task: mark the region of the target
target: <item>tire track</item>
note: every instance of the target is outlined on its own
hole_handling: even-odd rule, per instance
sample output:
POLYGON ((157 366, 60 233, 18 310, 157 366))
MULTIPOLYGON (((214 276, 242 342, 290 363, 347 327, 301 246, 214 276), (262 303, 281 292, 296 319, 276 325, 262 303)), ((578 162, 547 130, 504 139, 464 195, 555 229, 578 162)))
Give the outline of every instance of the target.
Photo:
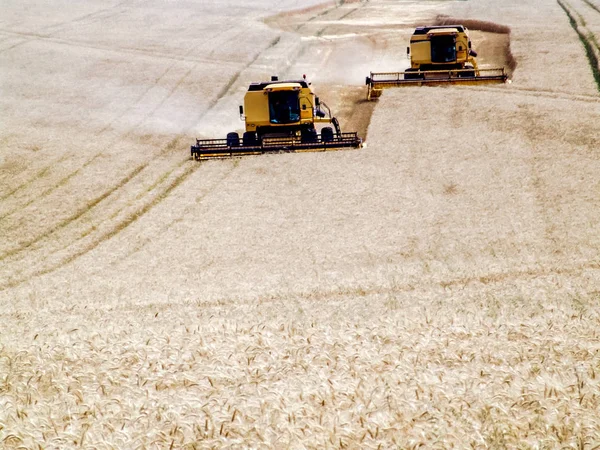
MULTIPOLYGON (((36 270, 23 277, 14 279, 0 285, 0 291, 15 287, 33 278, 50 273, 74 261, 118 234, 132 224, 162 201, 192 173, 200 166, 188 164, 183 173, 175 177, 175 179, 168 183, 160 193, 151 201, 131 212, 123 219, 90 243, 82 248, 62 258, 57 262, 36 270)), ((140 173, 142 168, 131 173, 127 182, 140 173)), ((103 200, 123 186, 116 186, 111 193, 101 199, 103 200)))
MULTIPOLYGON (((47 231, 26 242, 19 247, 4 253, 0 253, 0 261, 5 259, 27 249, 41 240, 50 236, 67 225, 81 217, 117 190, 123 187, 146 168, 150 164, 147 162, 137 167, 130 172, 115 185, 87 203, 72 215, 47 231)), ((103 153, 98 153, 86 161, 83 165, 60 180, 59 183, 45 191, 44 195, 38 196, 26 205, 27 206, 53 192, 60 187, 64 185, 88 166, 103 155, 103 153)), ((113 147, 118 144, 121 140, 133 135, 133 128, 130 131, 116 139, 109 147, 113 147)), ((157 110, 159 106, 156 106, 137 123, 134 128, 140 125, 157 110)), ((148 89, 138 100, 132 108, 136 106, 150 89, 148 89)), ((171 67, 165 71, 161 77, 171 70, 171 67)), ((176 90, 172 90, 168 95, 169 98, 176 90)), ((0 218, 0 220, 6 218, 9 214, 0 218)), ((164 148, 170 148, 170 144, 164 148)), ((163 154, 163 151, 158 154, 163 154)))
MULTIPOLYGON (((25 204, 21 204, 6 214, 0 216, 0 221, 41 199, 47 196, 76 176, 80 171, 95 161, 101 155, 99 153, 85 162, 82 166, 62 179, 54 186, 46 190, 40 195, 36 194, 33 198, 25 204)), ((41 29, 44 30, 55 27, 61 27, 85 20, 109 12, 126 4, 131 3, 131 0, 124 0, 110 8, 105 8, 101 10, 90 13, 72 20, 57 24, 50 25, 41 29)), ((0 201, 4 201, 9 197, 28 186, 34 181, 39 180, 41 176, 48 173, 47 169, 63 162, 67 157, 63 157, 53 162, 45 168, 38 172, 36 176, 11 191, 6 195, 0 197, 0 201)), ((106 128, 119 119, 129 111, 133 109, 154 86, 151 86, 136 100, 134 105, 129 107, 123 114, 116 119, 110 122, 106 128)), ((156 81, 162 80, 173 67, 177 63, 173 63, 167 69, 156 81)), ((30 33, 8 32, 9 33, 20 35, 31 35, 37 37, 41 36, 36 33, 30 33)), ((115 139, 109 146, 110 149, 115 146, 121 139, 115 139)), ((102 129, 96 136, 101 134, 107 129, 102 129)), ((109 15, 112 16, 118 14, 118 12, 109 15)), ((6 31, 0 30, 0 32, 8 33, 6 31)), ((184 55, 187 56, 191 51, 184 55)), ((58 29, 54 34, 60 31, 58 29)))
MULTIPOLYGON (((0 222, 26 208, 32 205, 36 201, 49 195, 57 189, 67 184, 69 180, 77 176, 83 167, 81 167, 59 181, 59 183, 45 190, 40 194, 36 193, 33 198, 22 204, 20 204, 6 213, 0 216, 0 222)), ((35 177, 34 177, 22 185, 10 192, 7 196, 0 198, 0 201, 12 196, 17 192, 27 187, 34 182, 43 179, 49 172, 50 168, 51 168, 67 159, 66 157, 61 157, 57 162, 45 167, 38 172, 35 177)), ((12 229, 8 227, 7 231, 11 231, 12 229)))
MULTIPOLYGON (((182 183, 202 165, 195 161, 190 164, 189 157, 179 163, 178 167, 188 164, 187 168, 161 191, 156 198, 140 207, 114 226, 111 231, 105 233, 95 239, 83 249, 64 257, 58 262, 39 269, 35 269, 27 275, 12 279, 0 285, 0 291, 15 287, 33 278, 53 272, 81 257, 118 234, 135 222, 164 200, 170 192, 182 183)), ((230 80, 210 103, 208 108, 193 119, 181 134, 163 148, 159 155, 167 154, 179 146, 179 140, 183 139, 192 128, 205 116, 211 112, 212 108, 225 96, 238 80, 243 72, 252 66, 264 52, 274 47, 281 39, 277 37, 262 51, 258 53, 253 59, 232 76, 230 80)), ((63 221, 60 227, 55 227, 40 238, 30 243, 24 248, 0 255, 0 261, 17 254, 46 238, 80 218, 87 212, 96 207, 104 200, 127 184, 141 173, 150 163, 145 163, 132 171, 117 186, 98 197, 91 203, 89 209, 82 208, 68 220, 63 221)), ((69 246, 80 239, 70 242, 69 246)), ((63 249, 69 247, 64 245, 63 249)))
POLYGON ((130 0, 124 0, 108 8, 104 8, 64 22, 47 26, 40 29, 43 31, 54 28, 60 28, 57 31, 53 31, 50 35, 58 33, 56 32, 65 31, 60 29, 71 25, 76 23, 84 21, 90 19, 98 20, 98 16, 101 16, 100 19, 104 19, 116 16, 121 12, 114 10, 128 4, 134 3, 130 0))
POLYGON ((0 254, 0 262, 6 259, 30 248, 30 247, 55 233, 81 217, 117 190, 121 188, 141 172, 147 165, 147 163, 134 169, 109 190, 106 191, 99 196, 93 199, 80 208, 73 214, 56 225, 50 228, 43 233, 23 243, 17 247, 0 254))
MULTIPOLYGON (((60 32, 64 27, 92 18, 96 19, 98 16, 108 12, 109 14, 100 18, 108 18, 119 14, 119 12, 114 12, 114 10, 128 3, 131 3, 131 0, 124 0, 108 8, 104 8, 64 22, 50 25, 40 28, 40 32, 54 28, 58 28, 59 29, 46 35, 41 35, 34 33, 23 33, 0 30, 0 32, 7 34, 27 35, 39 37, 40 36, 49 37, 60 32)), ((0 53, 8 51, 37 39, 26 39, 8 48, 0 50, 0 53)))
MULTIPOLYGON (((226 173, 201 195, 197 196, 194 201, 194 208, 210 195, 216 191, 218 187, 222 185, 233 173, 237 166, 234 162, 226 173)), ((184 217, 192 211, 192 206, 187 206, 182 212, 180 216, 173 219, 156 232, 157 235, 162 235, 168 231, 174 225, 182 221, 184 217)), ((126 254, 121 258, 111 264, 111 266, 115 266, 129 258, 141 250, 152 241, 149 237, 144 237, 139 245, 135 246, 134 249, 126 254)))
MULTIPOLYGON (((65 185, 73 178, 100 156, 100 153, 88 160, 81 166, 74 171, 68 174, 52 186, 46 189, 40 194, 36 192, 33 194, 33 198, 19 205, 4 215, 0 216, 0 221, 4 220, 14 214, 33 204, 37 201, 40 201, 51 194, 59 188, 65 185)), ((26 182, 22 185, 12 191, 11 194, 19 191, 31 186, 34 182, 39 181, 41 182, 49 173, 49 169, 66 160, 66 157, 61 157, 58 161, 54 162, 40 170, 37 175, 26 182)), ((13 195, 2 197, 2 201, 6 200, 13 195)), ((10 227, 8 231, 12 230, 10 227)))
MULTIPOLYGON (((285 297, 308 301, 330 301, 344 297, 353 296, 359 298, 413 292, 417 290, 436 289, 465 289, 468 285, 479 284, 487 286, 519 280, 553 276, 579 276, 582 272, 587 270, 600 271, 600 262, 590 261, 583 261, 575 264, 562 266, 529 268, 502 272, 489 272, 469 277, 451 277, 435 280, 424 280, 389 286, 341 286, 330 289, 290 292, 286 292, 285 297)), ((244 305, 272 303, 282 300, 281 294, 277 292, 264 294, 253 298, 242 298, 229 296, 206 301, 199 302, 194 306, 217 306, 221 308, 228 305, 244 305)), ((116 309, 138 313, 142 310, 155 312, 157 307, 163 305, 156 303, 147 303, 143 305, 120 304, 116 306, 112 304, 103 306, 95 305, 97 310, 112 311, 116 309)), ((89 311, 86 305, 82 306, 70 306, 53 309, 47 312, 54 314, 64 312, 72 313, 76 311, 86 315, 89 311)), ((16 312, 4 313, 0 312, 0 318, 21 318, 23 312, 16 312)), ((190 305, 188 300, 175 301, 171 300, 169 305, 190 305)), ((591 292, 597 295, 598 291, 591 292)))
MULTIPOLYGON (((173 63, 160 75, 155 84, 150 86, 139 95, 136 99, 134 105, 128 108, 112 120, 95 135, 97 136, 107 131, 116 122, 120 120, 129 112, 136 108, 146 95, 154 89, 155 89, 159 82, 163 80, 174 67, 177 63, 173 63)), ((144 117, 140 122, 136 124, 134 128, 140 125, 151 116, 175 93, 177 89, 192 72, 196 68, 198 64, 195 64, 181 77, 174 87, 169 90, 165 98, 158 104, 147 114, 144 117)), ((184 56, 185 58, 194 51, 196 47, 191 47, 184 56)), ((235 26, 230 26, 223 31, 225 34, 235 28, 235 26)), ((126 136, 131 135, 128 132, 126 136)), ((217 38, 213 38, 214 41, 217 38)))
MULTIPOLYGON (((41 196, 37 194, 34 198, 25 205, 28 206, 38 200, 42 199, 53 192, 59 187, 64 185, 82 169, 88 166, 96 160, 99 154, 88 160, 76 171, 69 174, 58 182, 55 188, 46 189, 41 196)), ((98 136, 107 131, 112 125, 134 109, 149 92, 157 86, 149 86, 135 101, 135 103, 124 111, 98 132, 95 134, 98 136)), ((193 46, 182 57, 174 59, 175 62, 168 67, 158 78, 157 82, 163 79, 168 74, 178 61, 183 61, 187 62, 195 60, 188 57, 197 47, 193 46)), ((131 129, 133 130, 160 108, 176 90, 171 90, 170 95, 166 98, 131 129)), ((109 11, 113 8, 108 8, 65 23, 66 24, 83 20, 88 17, 99 14, 101 12, 109 11)), ((10 194, 0 198, 0 201, 4 200, 16 192, 28 186, 31 183, 27 182, 24 185, 12 190, 10 194)), ((13 214, 24 207, 20 204, 20 208, 16 208, 0 217, 0 221, 13 214)), ((229 26, 223 30, 223 34, 226 34, 233 29, 237 29, 239 27, 235 24, 229 26)), ((108 144, 108 148, 113 148, 121 139, 117 138, 113 142, 108 144)), ((39 34, 31 33, 15 33, 18 34, 31 35, 39 37, 39 34)), ((235 40, 243 32, 239 32, 230 39, 235 40)), ((114 8, 130 2, 127 0, 120 3, 114 7, 114 8)), ((121 137, 129 137, 133 134, 130 131, 121 137)), ((185 77, 179 81, 175 89, 184 81, 185 77)), ((202 41, 207 42, 215 41, 218 37, 214 37, 209 41, 202 41)), ((150 52, 151 55, 156 55, 160 52, 150 52)), ((187 76, 192 72, 193 68, 185 75, 187 76)), ((49 164, 53 166, 61 161, 49 164)), ((35 177, 30 181, 35 181, 39 177, 35 177)), ((207 62, 203 58, 200 62, 207 62)))
POLYGON ((88 51, 93 50, 109 53, 115 53, 120 55, 149 57, 171 61, 182 62, 194 62, 200 64, 215 64, 235 66, 239 63, 236 61, 229 61, 215 57, 207 57, 201 58, 195 57, 191 58, 184 55, 176 55, 157 51, 126 47, 113 47, 106 45, 96 45, 43 35, 35 33, 28 33, 5 30, 0 29, 0 33, 8 34, 20 37, 33 37, 26 41, 5 49, 0 50, 0 54, 25 43, 39 41, 51 43, 88 51))
MULTIPOLYGON (((248 64, 235 74, 210 103, 208 108, 188 126, 186 131, 188 131, 220 101, 227 93, 238 80, 242 72, 253 65, 264 52, 276 46, 280 42, 280 37, 277 37, 262 51, 258 53, 248 64)), ((106 192, 89 203, 88 211, 96 207, 102 201, 132 180, 148 166, 148 162, 142 166, 137 168, 121 181, 116 188, 106 192)), ((96 247, 106 240, 116 235, 116 233, 107 233, 94 243, 88 246, 89 250, 77 253, 75 257, 65 259, 60 263, 49 269, 44 269, 44 273, 49 273, 74 260, 96 247)), ((123 222, 117 228, 120 230, 124 229, 159 203, 167 196, 160 194, 148 207, 144 207, 139 211, 131 216, 123 222)), ((33 242, 27 242, 23 249, 29 248, 34 244, 45 238, 49 237, 57 231, 64 228, 69 224, 82 217, 84 214, 76 213, 69 219, 62 222, 59 227, 54 228, 33 242)), ((168 97, 172 94, 188 75, 192 72, 193 68, 186 73, 169 94, 168 97)), ((17 249, 0 256, 0 261, 19 252, 17 249)), ((140 122, 136 126, 143 122, 146 118, 151 116, 167 99, 163 99, 163 101, 140 122)), ((184 173, 176 184, 178 185, 186 179, 193 171, 184 173)), ((173 147, 173 141, 159 154, 163 154, 173 147)), ((70 243, 69 246, 81 239, 81 237, 70 243)), ((23 278, 18 284, 24 282, 28 278, 23 278)), ((168 189, 167 194, 172 190, 168 189)), ((180 139, 176 138, 175 142, 180 139)), ((11 282, 11 286, 15 285, 11 282)))
MULTIPOLYGON (((28 180, 9 191, 1 196, 0 197, 0 201, 4 201, 19 191, 25 188, 36 180, 37 180, 45 176, 45 175, 56 163, 60 163, 66 160, 68 157, 64 156, 57 161, 45 166, 41 169, 37 171, 35 175, 28 180)), ((9 214, 3 215, 5 216, 0 216, 0 220, 1 220, 9 214)), ((23 169, 24 171, 28 169, 23 169)))
MULTIPOLYGON (((329 8, 327 8, 312 16, 303 23, 299 24, 294 28, 296 32, 300 33, 303 28, 311 22, 319 18, 321 18, 332 12, 338 10, 346 4, 343 0, 338 4, 336 1, 333 6, 329 8)), ((335 20, 342 20, 347 17, 366 6, 367 0, 361 0, 358 6, 353 8, 348 12, 344 14, 335 20)), ((315 35, 320 36, 328 26, 325 26, 318 31, 315 35)))
MULTIPOLYGON (((589 29, 583 16, 564 0, 557 0, 558 5, 563 9, 569 20, 571 26, 578 36, 584 47, 598 91, 600 92, 600 46, 593 32, 589 29)), ((589 2, 585 3, 590 6, 589 2)), ((595 6, 593 9, 596 11, 595 6)))
POLYGON ((600 13, 600 8, 594 4, 589 0, 583 0, 589 7, 593 9, 597 12, 600 13))
MULTIPOLYGON (((83 170, 95 162, 99 158, 105 154, 100 152, 87 160, 77 169, 61 179, 52 187, 45 190, 41 195, 37 194, 28 202, 24 205, 20 205, 8 213, 0 217, 0 221, 5 219, 11 215, 38 201, 43 201, 43 199, 65 185, 83 170)), ((188 70, 180 79, 173 88, 171 88, 164 99, 145 115, 134 125, 125 134, 121 135, 108 144, 108 148, 113 148, 123 140, 133 136, 134 130, 146 121, 150 117, 175 93, 177 89, 190 74, 197 65, 188 70)), ((154 85, 150 86, 144 91, 134 100, 134 104, 130 106, 118 116, 109 122, 106 126, 96 133, 97 137, 108 131, 113 124, 123 118, 129 112, 135 109, 147 94, 155 88, 168 74, 173 69, 177 63, 173 63, 161 74, 154 85)), ((235 28, 235 24, 223 31, 225 32, 230 31, 235 28)), ((191 47, 186 54, 187 55, 194 51, 196 47, 191 47)), ((37 177, 32 179, 33 182, 38 179, 37 177)), ((116 185, 121 185, 121 180, 116 185)), ((28 187, 28 183, 22 187, 28 187)), ((0 255, 0 261, 4 258, 0 255)), ((96 204, 95 200, 91 201, 96 204)), ((216 102, 211 105, 214 106, 216 102)))

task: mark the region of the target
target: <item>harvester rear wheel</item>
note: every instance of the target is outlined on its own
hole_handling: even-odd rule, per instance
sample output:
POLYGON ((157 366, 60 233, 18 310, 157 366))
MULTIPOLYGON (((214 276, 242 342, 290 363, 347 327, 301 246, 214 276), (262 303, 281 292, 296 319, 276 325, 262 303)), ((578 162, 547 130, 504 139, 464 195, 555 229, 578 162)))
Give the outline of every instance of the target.
POLYGON ((237 147, 240 145, 240 141, 239 136, 237 132, 232 132, 227 134, 227 146, 230 147, 237 147))
POLYGON ((323 142, 329 142, 333 141, 334 137, 333 129, 330 127, 324 127, 321 131, 321 137, 323 142))
POLYGON ((258 141, 257 136, 255 132, 244 132, 242 138, 243 146, 256 146, 258 145, 258 141))

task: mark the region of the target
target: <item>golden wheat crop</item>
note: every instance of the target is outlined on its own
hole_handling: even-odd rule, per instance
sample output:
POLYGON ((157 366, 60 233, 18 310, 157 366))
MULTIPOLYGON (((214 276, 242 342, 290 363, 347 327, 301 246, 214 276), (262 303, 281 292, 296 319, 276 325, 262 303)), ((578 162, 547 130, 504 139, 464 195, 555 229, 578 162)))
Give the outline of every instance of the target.
MULTIPOLYGON (((599 133, 600 99, 586 52, 564 9, 554 0, 494 2, 397 2, 389 0, 326 3, 285 0, 276 7, 270 2, 188 2, 112 2, 102 7, 87 1, 68 7, 8 1, 0 30, 0 394, 0 449, 398 448, 595 448, 600 446, 600 195, 599 133), (248 83, 276 73, 285 78, 308 72, 319 95, 344 114, 342 126, 368 120, 362 114, 373 111, 366 148, 342 152, 287 154, 199 163, 188 158, 193 137, 219 137, 241 127, 236 110, 248 83), (511 85, 386 90, 374 107, 365 108, 354 98, 361 72, 407 65, 404 52, 412 26, 441 16, 471 22, 475 48, 510 50, 516 61, 511 85)), ((567 0, 593 34, 600 19, 593 2, 567 0)))

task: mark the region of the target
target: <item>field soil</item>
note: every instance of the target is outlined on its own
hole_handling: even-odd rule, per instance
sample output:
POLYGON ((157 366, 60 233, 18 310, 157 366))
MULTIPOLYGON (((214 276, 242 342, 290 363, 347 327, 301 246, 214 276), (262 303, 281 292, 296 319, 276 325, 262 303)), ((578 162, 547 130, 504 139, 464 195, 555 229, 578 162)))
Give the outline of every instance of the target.
POLYGON ((0 11, 0 322, 0 448, 121 448, 595 448, 600 445, 600 133, 600 98, 590 55, 600 36, 600 3, 593 1, 353 1, 192 1, 86 0, 81 2, 4 0, 0 11), (341 122, 342 131, 358 131, 367 144, 363 149, 319 153, 281 154, 203 162, 191 160, 188 150, 195 138, 224 138, 227 132, 243 130, 237 109, 250 82, 278 77, 297 79, 304 74, 341 122), (370 72, 406 69, 406 47, 414 26, 435 23, 445 17, 472 23, 472 39, 482 67, 507 66, 512 82, 499 85, 387 89, 377 101, 367 102, 364 81, 370 72), (576 30, 587 29, 588 52, 576 30))

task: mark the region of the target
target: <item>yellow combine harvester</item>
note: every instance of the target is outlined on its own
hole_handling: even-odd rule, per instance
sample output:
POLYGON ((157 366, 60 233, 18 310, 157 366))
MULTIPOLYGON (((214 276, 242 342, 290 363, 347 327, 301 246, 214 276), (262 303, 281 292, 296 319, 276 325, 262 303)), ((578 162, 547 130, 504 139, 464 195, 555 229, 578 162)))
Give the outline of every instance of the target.
POLYGON ((191 146, 191 154, 196 160, 248 155, 255 155, 273 152, 319 151, 361 147, 362 143, 356 132, 342 133, 337 119, 332 117, 329 108, 313 92, 304 75, 303 80, 279 81, 277 77, 272 77, 270 82, 251 83, 244 98, 244 106, 240 106, 240 118, 245 121, 245 130, 241 139, 237 132, 229 132, 226 139, 196 139, 196 145, 191 146), (323 127, 318 134, 315 125, 324 123, 334 125, 323 127))
POLYGON ((388 87, 432 85, 497 83, 505 83, 508 78, 504 68, 481 69, 477 67, 476 54, 472 47, 467 28, 462 25, 444 25, 442 26, 431 26, 417 27, 410 39, 410 45, 407 49, 407 54, 410 58, 411 67, 403 72, 372 72, 366 79, 368 90, 367 96, 369 100, 380 96, 383 89, 388 87))

